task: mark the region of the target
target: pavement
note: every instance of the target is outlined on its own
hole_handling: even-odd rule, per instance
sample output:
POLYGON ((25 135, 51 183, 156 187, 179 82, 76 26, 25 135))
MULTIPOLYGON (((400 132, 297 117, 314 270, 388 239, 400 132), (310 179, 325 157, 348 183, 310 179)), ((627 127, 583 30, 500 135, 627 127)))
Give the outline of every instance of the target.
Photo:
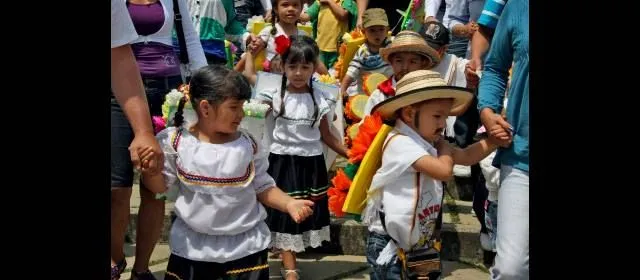
MULTIPOLYGON (((444 280, 463 280, 486 279, 490 278, 485 268, 479 265, 477 259, 465 258, 462 252, 471 250, 470 254, 476 254, 476 245, 465 245, 470 242, 478 242, 476 237, 470 238, 462 238, 464 231, 470 231, 477 235, 479 224, 476 225, 477 220, 467 213, 471 207, 469 202, 454 201, 457 205, 448 207, 456 208, 457 212, 445 213, 444 217, 445 223, 443 227, 451 227, 451 231, 461 236, 460 238, 456 237, 454 252, 443 253, 449 255, 456 255, 454 259, 447 257, 443 257, 444 280), (472 241, 463 241, 467 239, 472 241)), ((302 272, 302 279, 309 280, 362 279, 369 279, 369 269, 364 254, 356 253, 344 255, 323 252, 299 253, 298 258, 299 268, 302 272)), ((168 203, 165 212, 166 218, 163 234, 152 255, 150 262, 150 269, 158 280, 162 280, 167 266, 170 250, 166 242, 169 228, 168 216, 173 207, 173 203, 168 203)), ((129 234, 135 241, 135 227, 138 209, 140 202, 139 188, 136 184, 133 189, 131 200, 131 227, 129 234)), ((120 279, 130 280, 130 271, 134 263, 135 249, 135 244, 125 244, 125 250, 128 266, 120 279)), ((280 272, 281 264, 279 259, 270 258, 270 279, 282 279, 280 272)))
MULTIPOLYGON (((369 271, 365 256, 339 255, 332 255, 312 253, 303 253, 298 255, 298 266, 302 273, 302 279, 307 280, 326 280, 347 279, 351 280, 362 279, 370 279, 369 275, 369 271)), ((443 261, 444 280, 465 280, 488 279, 489 275, 484 271, 473 266, 458 262, 448 261, 443 261)), ((158 280, 164 279, 165 270, 167 266, 170 250, 168 244, 158 244, 153 253, 150 263, 152 264, 150 268, 158 280)), ((120 279, 126 280, 130 279, 130 271, 133 265, 134 260, 135 244, 125 244, 125 254, 129 265, 120 279)), ((281 263, 279 259, 275 258, 269 258, 270 270, 270 279, 283 279, 280 274, 281 263)))

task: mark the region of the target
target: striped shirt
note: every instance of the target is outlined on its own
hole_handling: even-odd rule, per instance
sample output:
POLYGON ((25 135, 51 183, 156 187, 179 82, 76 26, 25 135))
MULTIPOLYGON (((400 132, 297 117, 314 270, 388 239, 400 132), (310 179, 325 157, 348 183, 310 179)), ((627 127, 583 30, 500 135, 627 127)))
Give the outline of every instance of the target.
POLYGON ((495 29, 498 21, 505 5, 508 0, 487 0, 484 6, 481 14, 478 20, 478 24, 485 26, 492 29, 495 29))
MULTIPOLYGON (((393 74, 393 70, 389 64, 383 60, 379 52, 377 53, 372 53, 369 48, 366 42, 360 46, 353 58, 349 64, 346 74, 358 82, 358 88, 359 92, 362 92, 362 76, 366 74, 375 73, 381 73, 388 77, 393 74)), ((382 48, 386 47, 390 44, 389 39, 384 41, 382 48)))

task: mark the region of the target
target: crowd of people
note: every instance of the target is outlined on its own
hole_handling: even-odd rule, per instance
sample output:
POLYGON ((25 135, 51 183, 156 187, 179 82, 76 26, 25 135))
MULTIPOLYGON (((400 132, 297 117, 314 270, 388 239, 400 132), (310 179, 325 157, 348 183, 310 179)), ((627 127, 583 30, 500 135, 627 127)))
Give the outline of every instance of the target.
POLYGON ((392 128, 376 135, 383 140, 379 151, 369 153, 378 157, 360 218, 369 230, 366 252, 372 279, 438 279, 440 275, 440 234, 444 185, 468 165, 474 193, 473 209, 481 225, 480 241, 492 279, 529 279, 529 241, 528 0, 234 0, 111 0, 111 279, 118 279, 127 266, 123 250, 129 217, 129 204, 135 169, 141 173, 140 188, 141 202, 131 280, 155 280, 148 263, 162 230, 166 199, 175 201, 175 217, 169 236, 171 252, 164 279, 269 279, 268 251, 281 258, 283 279, 300 279, 303 274, 297 267, 296 254, 330 241, 332 181, 325 161, 328 148, 345 159, 353 156, 352 143, 336 135, 335 120, 357 127, 374 120, 392 128), (266 107, 264 137, 241 128, 247 102, 251 100, 266 107), (346 34, 361 34, 365 39, 347 59, 342 48, 346 34), (336 97, 314 86, 323 76, 335 78, 336 97), (179 100, 167 115, 168 94, 178 88, 179 100), (260 70, 280 77, 261 87, 260 70), (353 112, 357 98, 363 100, 361 116, 353 112), (367 79, 375 75, 385 77, 372 87, 367 79), (253 18, 264 20, 263 29, 255 30, 253 18), (341 105, 346 105, 344 114, 335 114, 341 105), (164 114, 167 122, 155 121, 164 114))

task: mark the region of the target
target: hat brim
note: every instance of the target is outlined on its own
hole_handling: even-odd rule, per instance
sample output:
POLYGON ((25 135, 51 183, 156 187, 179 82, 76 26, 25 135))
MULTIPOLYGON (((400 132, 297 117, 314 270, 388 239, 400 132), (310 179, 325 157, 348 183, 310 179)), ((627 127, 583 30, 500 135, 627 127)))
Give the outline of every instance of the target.
POLYGON ((410 105, 433 99, 448 98, 454 99, 454 103, 449 114, 451 116, 458 116, 464 113, 470 104, 473 97, 472 91, 466 88, 449 86, 436 86, 434 87, 422 88, 414 90, 389 98, 374 106, 371 112, 379 112, 382 118, 387 119, 392 119, 397 110, 410 105))
POLYGON ((404 45, 391 47, 388 47, 380 49, 380 54, 385 62, 390 63, 389 56, 394 53, 401 52, 416 52, 420 54, 424 55, 431 59, 433 65, 437 65, 440 61, 440 57, 436 50, 425 44, 408 44, 404 45))

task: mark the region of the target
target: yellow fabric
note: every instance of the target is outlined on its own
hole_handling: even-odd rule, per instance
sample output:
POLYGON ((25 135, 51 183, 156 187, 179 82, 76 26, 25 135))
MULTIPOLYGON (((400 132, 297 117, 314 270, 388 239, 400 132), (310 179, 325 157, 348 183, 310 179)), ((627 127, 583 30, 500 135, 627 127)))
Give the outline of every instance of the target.
MULTIPOLYGON (((318 17, 318 26, 316 42, 317 42, 320 50, 326 52, 337 52, 337 46, 338 38, 343 34, 348 31, 348 21, 341 22, 335 17, 331 11, 330 7, 327 5, 322 5, 319 12, 318 17)), ((336 2, 340 7, 342 0, 337 0, 336 2)))
POLYGON ((372 181, 373 177, 381 165, 382 153, 383 145, 387 137, 388 133, 392 131, 394 127, 383 124, 379 131, 372 142, 364 157, 353 180, 343 206, 343 212, 360 215, 366 205, 367 193, 372 181))

